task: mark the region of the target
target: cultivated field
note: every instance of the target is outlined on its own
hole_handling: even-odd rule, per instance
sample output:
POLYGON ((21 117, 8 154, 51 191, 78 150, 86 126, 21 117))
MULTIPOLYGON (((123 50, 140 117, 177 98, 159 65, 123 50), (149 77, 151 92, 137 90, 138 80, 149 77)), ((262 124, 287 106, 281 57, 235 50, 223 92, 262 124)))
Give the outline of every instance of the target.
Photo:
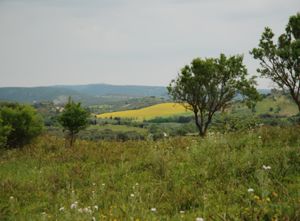
POLYGON ((175 115, 183 115, 189 112, 182 106, 182 105, 174 103, 160 103, 162 104, 158 104, 144 108, 136 110, 130 110, 117 112, 107 113, 97 115, 98 118, 113 118, 117 117, 124 118, 128 118, 138 120, 146 120, 151 119, 157 117, 165 117, 175 115))

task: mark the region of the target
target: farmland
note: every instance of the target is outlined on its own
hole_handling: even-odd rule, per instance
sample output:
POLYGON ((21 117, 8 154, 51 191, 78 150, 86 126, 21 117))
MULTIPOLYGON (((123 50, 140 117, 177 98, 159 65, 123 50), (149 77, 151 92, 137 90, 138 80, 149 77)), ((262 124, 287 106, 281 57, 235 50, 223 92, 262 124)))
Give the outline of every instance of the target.
POLYGON ((146 120, 157 117, 165 117, 175 115, 181 115, 188 114, 188 112, 182 105, 174 103, 160 103, 162 104, 158 104, 136 110, 131 110, 116 112, 106 113, 97 115, 98 118, 113 118, 117 117, 122 118, 128 118, 138 120, 146 120))

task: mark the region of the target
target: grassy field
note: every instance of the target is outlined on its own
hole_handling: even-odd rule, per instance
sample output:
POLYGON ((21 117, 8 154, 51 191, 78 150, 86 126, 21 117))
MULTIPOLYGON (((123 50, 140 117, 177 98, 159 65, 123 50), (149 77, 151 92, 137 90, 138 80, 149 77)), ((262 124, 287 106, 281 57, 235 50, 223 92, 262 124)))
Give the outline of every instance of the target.
POLYGON ((64 140, 48 136, 41 136, 31 145, 15 150, 0 150, 0 220, 95 220, 195 220, 200 217, 206 220, 300 220, 300 154, 299 150, 300 140, 300 128, 271 128, 263 127, 257 130, 223 135, 219 134, 210 134, 206 139, 192 138, 171 138, 158 141, 96 142, 79 141, 73 149, 64 148, 64 140))
POLYGON ((136 110, 130 110, 117 112, 107 113, 97 115, 98 118, 112 118, 116 117, 125 118, 129 118, 139 120, 146 120, 151 119, 157 117, 164 117, 169 116, 186 114, 187 112, 185 108, 182 105, 174 103, 160 103, 162 104, 158 104, 143 108, 136 110))

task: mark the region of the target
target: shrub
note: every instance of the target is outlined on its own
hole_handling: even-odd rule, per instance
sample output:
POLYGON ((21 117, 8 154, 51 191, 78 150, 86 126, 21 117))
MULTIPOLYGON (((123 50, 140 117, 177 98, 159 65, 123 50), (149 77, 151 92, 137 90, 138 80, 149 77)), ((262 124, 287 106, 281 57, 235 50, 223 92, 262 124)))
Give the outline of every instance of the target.
POLYGON ((35 109, 30 106, 26 105, 14 104, 5 104, 0 107, 0 118, 1 122, 0 137, 0 142, 1 146, 7 146, 11 148, 14 147, 21 147, 31 142, 33 138, 37 136, 41 133, 43 126, 43 122, 41 117, 36 113, 35 109))

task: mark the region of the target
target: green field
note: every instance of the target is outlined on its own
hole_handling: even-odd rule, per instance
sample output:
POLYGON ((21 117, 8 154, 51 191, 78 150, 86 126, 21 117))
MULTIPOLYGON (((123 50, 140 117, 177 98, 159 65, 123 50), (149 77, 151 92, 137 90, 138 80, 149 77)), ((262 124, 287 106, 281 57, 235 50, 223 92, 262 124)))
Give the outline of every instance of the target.
POLYGON ((276 128, 263 127, 256 130, 243 133, 211 134, 205 139, 187 137, 164 139, 159 141, 97 142, 78 141, 73 149, 65 148, 63 139, 43 135, 34 143, 21 149, 9 150, 1 150, 0 161, 0 220, 113 220, 194 220, 198 217, 207 220, 300 220, 300 154, 299 150, 300 140, 298 127, 276 128))

